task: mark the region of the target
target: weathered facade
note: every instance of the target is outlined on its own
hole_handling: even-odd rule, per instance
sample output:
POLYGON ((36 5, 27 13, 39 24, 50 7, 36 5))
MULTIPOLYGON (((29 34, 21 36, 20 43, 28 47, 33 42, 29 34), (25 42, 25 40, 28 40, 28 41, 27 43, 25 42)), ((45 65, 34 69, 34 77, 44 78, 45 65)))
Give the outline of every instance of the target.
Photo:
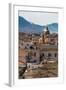
POLYGON ((20 46, 21 50, 19 50, 19 54, 20 60, 24 60, 28 63, 39 64, 44 61, 57 61, 58 59, 58 35, 56 34, 51 34, 48 29, 48 27, 46 27, 43 33, 42 32, 40 38, 38 37, 35 38, 34 36, 32 40, 31 38, 31 42, 30 40, 28 41, 22 41, 20 42, 20 46))

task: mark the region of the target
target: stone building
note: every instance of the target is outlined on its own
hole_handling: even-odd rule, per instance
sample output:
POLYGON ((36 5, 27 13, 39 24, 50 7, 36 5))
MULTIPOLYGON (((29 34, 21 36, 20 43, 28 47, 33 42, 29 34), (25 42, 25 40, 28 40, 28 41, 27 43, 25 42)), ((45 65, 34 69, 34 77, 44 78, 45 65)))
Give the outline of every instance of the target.
MULTIPOLYGON (((30 58, 30 62, 37 64, 38 64, 43 61, 46 60, 47 61, 54 60, 52 61, 57 61, 58 59, 58 35, 56 34, 51 34, 47 26, 42 34, 41 32, 41 37, 40 37, 38 45, 36 47, 38 48, 31 49, 28 51, 28 55, 30 58)), ((38 41, 38 40, 37 39, 37 41, 38 41)))
POLYGON ((29 49, 27 56, 26 57, 26 61, 30 63, 39 64, 40 62, 40 54, 38 50, 34 49, 30 50, 29 49))
POLYGON ((21 60, 25 60, 26 63, 32 63, 34 65, 39 64, 44 61, 57 61, 58 59, 58 35, 55 33, 53 33, 51 34, 47 26, 44 31, 44 32, 41 33, 41 37, 39 38, 38 36, 37 38, 33 37, 32 41, 28 41, 30 42, 26 41, 25 43, 25 41, 20 44, 21 46, 21 48, 19 52, 20 52, 19 55, 19 56, 21 60), (36 41, 37 44, 35 44, 36 41))
POLYGON ((58 35, 55 33, 53 33, 51 34, 48 28, 49 27, 45 27, 44 32, 41 33, 41 37, 39 39, 39 43, 44 44, 58 44, 58 35))
POLYGON ((41 51, 40 55, 41 57, 41 61, 44 60, 48 60, 46 61, 51 60, 58 60, 58 46, 56 45, 40 45, 40 53, 41 51))

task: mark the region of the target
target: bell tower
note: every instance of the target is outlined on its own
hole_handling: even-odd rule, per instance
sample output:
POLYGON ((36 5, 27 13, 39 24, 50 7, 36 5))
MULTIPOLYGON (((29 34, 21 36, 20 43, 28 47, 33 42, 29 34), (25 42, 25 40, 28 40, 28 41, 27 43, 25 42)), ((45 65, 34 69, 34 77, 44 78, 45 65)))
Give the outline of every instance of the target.
POLYGON ((44 36, 44 32, 41 33, 42 43, 44 44, 45 43, 44 36))

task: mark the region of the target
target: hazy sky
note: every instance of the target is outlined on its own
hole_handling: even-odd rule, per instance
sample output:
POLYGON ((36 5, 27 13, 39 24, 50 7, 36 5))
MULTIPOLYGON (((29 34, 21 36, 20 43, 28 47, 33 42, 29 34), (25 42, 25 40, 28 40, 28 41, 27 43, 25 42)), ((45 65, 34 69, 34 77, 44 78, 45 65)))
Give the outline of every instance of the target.
POLYGON ((58 13, 54 13, 44 12, 30 12, 24 11, 26 12, 22 11, 19 11, 19 16, 21 16, 25 18, 27 20, 33 23, 41 25, 45 25, 53 23, 58 23, 58 13))

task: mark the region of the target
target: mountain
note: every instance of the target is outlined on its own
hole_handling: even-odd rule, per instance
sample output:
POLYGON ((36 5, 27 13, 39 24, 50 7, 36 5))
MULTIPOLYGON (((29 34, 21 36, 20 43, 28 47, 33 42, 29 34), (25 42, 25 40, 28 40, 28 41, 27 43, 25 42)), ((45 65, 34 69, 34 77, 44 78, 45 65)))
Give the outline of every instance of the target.
POLYGON ((53 24, 49 24, 48 27, 51 32, 53 32, 57 33, 58 31, 58 24, 56 23, 51 23, 53 24))
POLYGON ((19 16, 19 32, 26 32, 30 33, 28 32, 32 33, 36 33, 41 32, 44 28, 44 26, 42 26, 32 23, 28 21, 22 17, 19 16))
MULTIPOLYGON (((40 26, 42 25, 35 24, 26 20, 26 19, 20 16, 19 17, 19 32, 32 33, 40 33, 44 30, 45 26, 46 25, 40 26)), ((53 32, 57 32, 58 30, 58 24, 57 23, 54 23, 47 25, 50 31, 53 32)))

